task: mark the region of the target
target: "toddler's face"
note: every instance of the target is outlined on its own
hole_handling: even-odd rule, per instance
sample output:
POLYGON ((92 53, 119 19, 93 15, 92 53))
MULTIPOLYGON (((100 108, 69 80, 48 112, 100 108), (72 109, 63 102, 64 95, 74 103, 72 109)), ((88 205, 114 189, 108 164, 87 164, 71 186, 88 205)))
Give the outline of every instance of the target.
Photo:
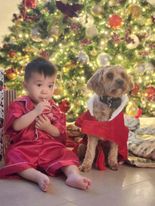
POLYGON ((50 100, 54 92, 55 83, 56 79, 56 75, 50 76, 46 76, 46 77, 42 74, 36 73, 32 73, 30 78, 29 80, 24 82, 24 85, 30 97, 36 104, 42 101, 47 100, 47 101, 50 100))

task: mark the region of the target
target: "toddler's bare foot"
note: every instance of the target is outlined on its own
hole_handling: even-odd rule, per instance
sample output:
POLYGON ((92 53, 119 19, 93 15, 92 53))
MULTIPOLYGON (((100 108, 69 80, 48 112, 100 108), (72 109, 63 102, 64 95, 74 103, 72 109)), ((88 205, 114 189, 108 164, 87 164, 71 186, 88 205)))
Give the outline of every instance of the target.
POLYGON ((50 181, 48 176, 37 170, 33 168, 29 168, 19 173, 18 174, 22 177, 26 179, 34 182, 38 184, 41 190, 45 192, 49 189, 48 188, 50 181))
POLYGON ((87 178, 80 175, 80 174, 73 173, 71 174, 67 177, 66 184, 72 187, 78 188, 79 189, 86 190, 90 187, 91 183, 91 180, 87 178))
POLYGON ((50 181, 48 176, 40 172, 40 175, 39 172, 36 178, 36 181, 38 184, 41 190, 45 192, 49 189, 48 188, 50 181))

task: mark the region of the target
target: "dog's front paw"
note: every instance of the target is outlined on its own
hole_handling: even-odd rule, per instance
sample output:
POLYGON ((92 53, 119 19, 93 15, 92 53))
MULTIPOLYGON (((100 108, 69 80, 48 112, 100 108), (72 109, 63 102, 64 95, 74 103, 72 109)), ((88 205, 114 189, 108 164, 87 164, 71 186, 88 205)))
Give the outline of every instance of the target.
POLYGON ((113 160, 114 159, 109 159, 108 162, 109 168, 113 170, 118 170, 118 162, 113 160))
POLYGON ((91 165, 89 164, 82 163, 82 165, 80 165, 79 169, 81 170, 79 171, 86 172, 87 172, 91 170, 91 165))

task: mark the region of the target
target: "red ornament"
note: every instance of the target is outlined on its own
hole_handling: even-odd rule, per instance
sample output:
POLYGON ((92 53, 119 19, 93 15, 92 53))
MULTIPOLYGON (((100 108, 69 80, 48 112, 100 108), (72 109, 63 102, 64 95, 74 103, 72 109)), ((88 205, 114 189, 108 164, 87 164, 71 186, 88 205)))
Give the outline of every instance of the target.
POLYGON ((12 50, 11 49, 8 53, 9 57, 12 58, 15 56, 16 56, 16 51, 12 50))
POLYGON ((147 96, 147 99, 151 101, 155 101, 155 87, 151 86, 147 88, 145 92, 146 92, 147 96))
POLYGON ((13 68, 9 68, 11 69, 6 70, 5 75, 9 80, 11 80, 15 79, 17 75, 15 69, 13 68))
POLYGON ((122 22, 122 18, 119 16, 115 14, 113 14, 113 15, 109 17, 108 24, 109 22, 110 27, 115 29, 121 26, 122 22))
POLYGON ((135 116, 136 119, 140 118, 142 116, 143 110, 139 108, 136 115, 135 116))
POLYGON ((37 4, 37 0, 24 0, 24 3, 25 7, 34 9, 35 7, 36 9, 37 4))
POLYGON ((49 59, 49 53, 46 51, 44 50, 40 52, 40 55, 46 59, 49 59))
POLYGON ((135 83, 132 90, 131 91, 131 95, 137 95, 138 92, 140 87, 139 86, 139 85, 135 83))
POLYGON ((70 108, 70 104, 67 100, 63 100, 59 103, 59 107, 62 112, 67 113, 70 108))

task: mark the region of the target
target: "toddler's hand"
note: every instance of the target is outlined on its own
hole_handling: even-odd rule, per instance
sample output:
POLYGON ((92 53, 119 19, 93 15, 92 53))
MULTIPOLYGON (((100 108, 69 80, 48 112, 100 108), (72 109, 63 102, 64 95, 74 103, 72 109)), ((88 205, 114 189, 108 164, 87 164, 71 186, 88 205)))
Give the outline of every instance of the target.
POLYGON ((45 110, 50 110, 50 106, 51 107, 49 102, 45 100, 45 101, 38 103, 34 110, 37 112, 37 115, 43 114, 41 113, 45 110))
POLYGON ((49 119, 46 115, 41 115, 36 118, 36 122, 35 126, 37 129, 41 129, 42 130, 47 131, 47 129, 51 124, 50 120, 49 119))

